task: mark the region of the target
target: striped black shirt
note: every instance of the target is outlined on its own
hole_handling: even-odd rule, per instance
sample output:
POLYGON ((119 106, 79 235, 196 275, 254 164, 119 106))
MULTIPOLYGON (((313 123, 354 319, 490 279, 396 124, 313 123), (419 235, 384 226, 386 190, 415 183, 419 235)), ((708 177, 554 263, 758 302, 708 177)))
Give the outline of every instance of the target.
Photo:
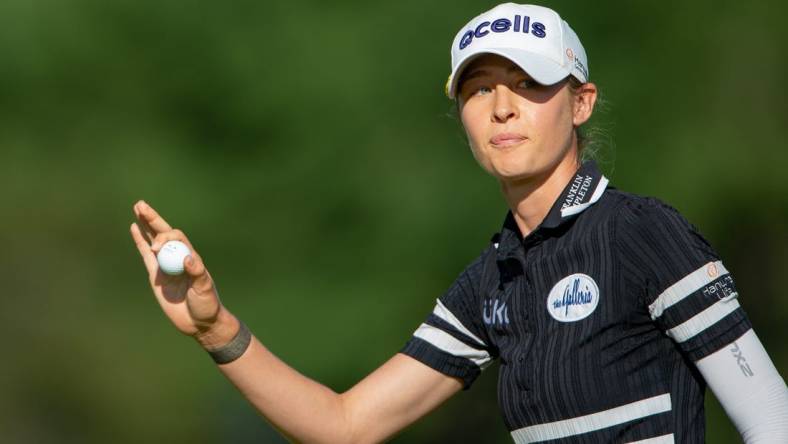
POLYGON ((583 165, 537 229, 523 238, 510 212, 487 248, 459 276, 401 351, 445 374, 463 379, 466 389, 493 359, 500 359, 498 399, 504 418, 515 442, 588 443, 634 442, 663 443, 704 443, 704 381, 692 363, 711 354, 752 328, 738 301, 733 279, 707 241, 677 211, 655 199, 636 196, 611 187, 592 161, 583 165))

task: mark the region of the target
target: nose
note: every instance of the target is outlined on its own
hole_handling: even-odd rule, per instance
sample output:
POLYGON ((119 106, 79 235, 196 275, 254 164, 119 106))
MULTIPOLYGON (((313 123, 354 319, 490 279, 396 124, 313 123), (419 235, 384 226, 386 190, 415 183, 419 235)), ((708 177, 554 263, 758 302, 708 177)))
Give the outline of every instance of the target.
POLYGON ((496 86, 494 91, 495 97, 493 112, 491 117, 494 122, 500 123, 504 123, 510 119, 517 116, 517 109, 513 100, 513 92, 506 86, 500 84, 496 86))

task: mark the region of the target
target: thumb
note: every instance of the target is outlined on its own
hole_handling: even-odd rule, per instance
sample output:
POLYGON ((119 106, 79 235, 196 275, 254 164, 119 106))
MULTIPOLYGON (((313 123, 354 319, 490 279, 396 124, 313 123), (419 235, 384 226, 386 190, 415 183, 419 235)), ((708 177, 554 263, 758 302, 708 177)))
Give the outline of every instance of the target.
POLYGON ((191 287, 200 293, 210 291, 213 287, 213 283, 200 257, 193 253, 186 256, 184 260, 184 268, 191 281, 191 287))
POLYGON ((220 305, 213 282, 207 270, 199 257, 188 255, 184 261, 184 268, 191 280, 191 284, 188 289, 186 301, 191 317, 198 322, 205 322, 210 323, 214 321, 218 313, 220 305))

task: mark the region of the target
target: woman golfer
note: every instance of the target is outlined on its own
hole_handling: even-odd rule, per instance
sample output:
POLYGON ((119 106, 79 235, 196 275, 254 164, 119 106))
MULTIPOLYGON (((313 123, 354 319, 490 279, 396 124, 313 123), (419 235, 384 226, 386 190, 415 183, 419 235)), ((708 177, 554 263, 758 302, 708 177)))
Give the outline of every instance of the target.
POLYGON ((704 443, 704 390, 709 385, 746 442, 788 443, 788 391, 739 304, 734 280, 708 242, 673 209, 657 200, 636 196, 613 188, 592 162, 581 162, 582 141, 577 132, 593 113, 598 88, 590 82, 586 53, 574 31, 555 12, 544 7, 506 3, 477 16, 459 31, 451 46, 452 69, 446 94, 456 102, 472 152, 481 167, 498 180, 509 209, 501 228, 481 254, 460 275, 400 352, 345 393, 339 394, 299 374, 276 357, 219 301, 211 275, 183 232, 174 229, 144 201, 133 205, 138 221, 130 231, 144 261, 156 299, 177 329, 197 340, 217 362, 220 370, 270 422, 289 438, 299 442, 363 443, 384 441, 470 384, 493 359, 500 359, 499 405, 514 442, 609 443, 704 443), (159 271, 155 253, 169 240, 182 240, 192 249, 182 276, 168 276, 159 271))

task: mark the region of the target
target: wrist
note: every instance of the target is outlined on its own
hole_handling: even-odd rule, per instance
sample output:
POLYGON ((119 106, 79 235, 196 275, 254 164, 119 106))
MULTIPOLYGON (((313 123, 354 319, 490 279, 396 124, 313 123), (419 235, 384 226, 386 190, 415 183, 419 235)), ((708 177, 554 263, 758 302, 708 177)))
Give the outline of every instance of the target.
POLYGON ((222 306, 214 322, 208 327, 203 329, 199 329, 197 333, 193 335, 194 339, 199 343, 201 347, 209 351, 217 349, 231 342, 238 333, 240 329, 240 321, 222 306))

